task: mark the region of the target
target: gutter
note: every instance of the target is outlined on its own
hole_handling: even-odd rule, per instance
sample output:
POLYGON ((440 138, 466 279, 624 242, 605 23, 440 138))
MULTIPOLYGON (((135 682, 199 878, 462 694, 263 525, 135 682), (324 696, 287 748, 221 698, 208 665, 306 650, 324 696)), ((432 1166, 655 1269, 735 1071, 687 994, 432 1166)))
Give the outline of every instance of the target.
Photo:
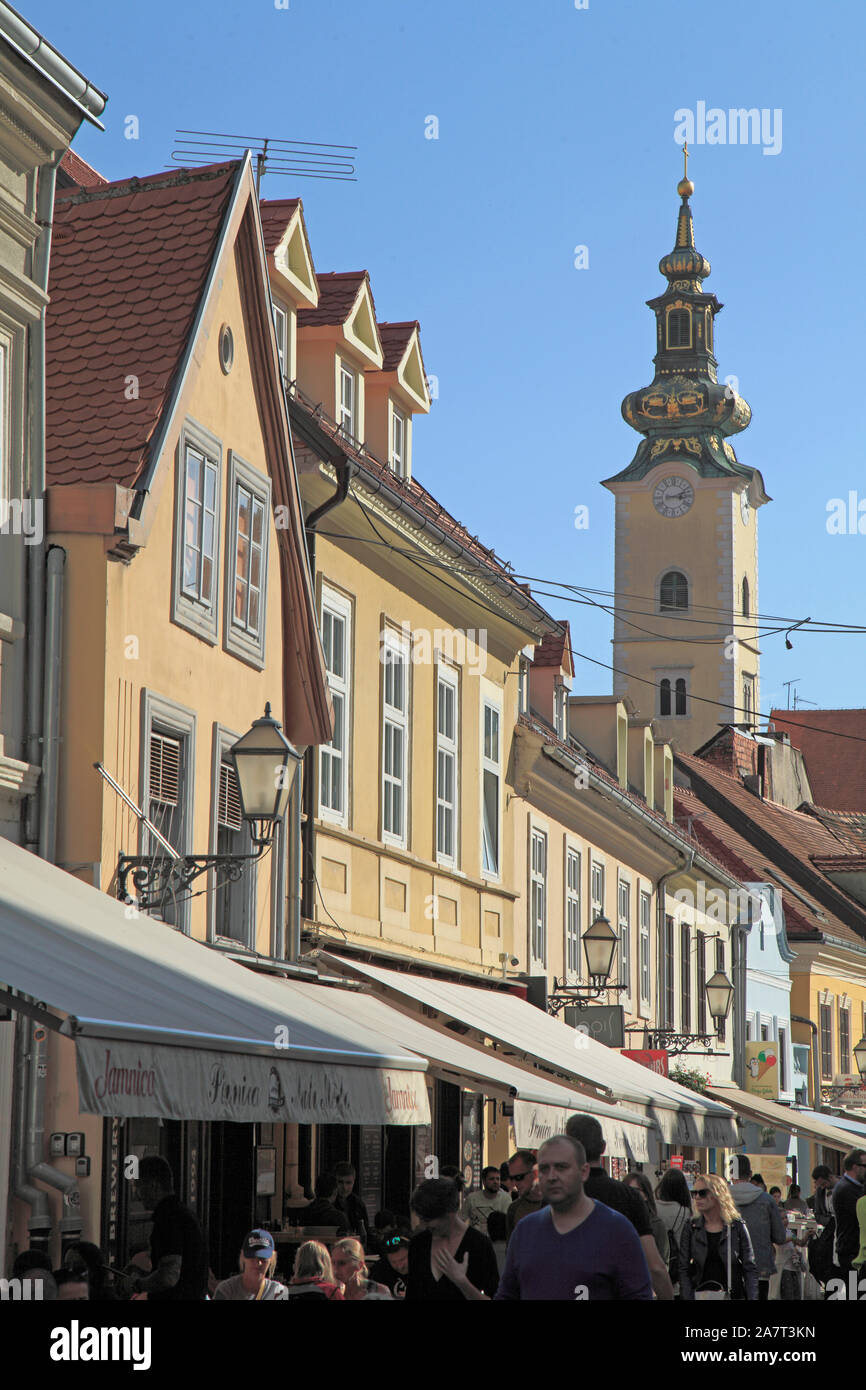
POLYGON ((107 99, 88 79, 68 62, 39 32, 33 28, 9 5, 0 1, 0 36, 33 68, 78 109, 82 116, 99 129, 105 129, 98 117, 104 112, 107 99))
MULTIPOLYGON (((399 512, 411 518, 414 525, 432 537, 440 545, 462 561, 467 561, 496 587, 501 594, 526 613, 531 613, 543 630, 558 633, 564 631, 563 626, 555 620, 514 582, 506 580, 489 565, 470 552, 405 499, 383 479, 361 462, 351 460, 364 486, 375 494, 386 493, 390 505, 399 512)), ((307 410, 293 397, 288 397, 291 421, 308 446, 336 468, 340 459, 349 461, 348 456, 321 427, 317 426, 307 410)))

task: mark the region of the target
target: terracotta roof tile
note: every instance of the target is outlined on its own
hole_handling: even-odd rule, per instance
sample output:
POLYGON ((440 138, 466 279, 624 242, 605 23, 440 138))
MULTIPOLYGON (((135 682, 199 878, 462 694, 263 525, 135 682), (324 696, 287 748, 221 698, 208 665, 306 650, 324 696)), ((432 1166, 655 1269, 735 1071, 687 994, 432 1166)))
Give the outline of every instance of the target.
POLYGON ((293 199, 265 200, 260 201, 260 211, 266 252, 270 257, 276 249, 290 220, 301 201, 298 197, 293 199))
MULTIPOLYGON (((819 909, 833 925, 833 934, 862 943, 866 938, 866 912, 832 881, 824 866, 826 859, 860 854, 863 847, 847 832, 827 826, 822 820, 804 811, 795 811, 761 798, 746 788, 740 780, 697 757, 676 753, 675 760, 677 766, 704 782, 710 794, 720 795, 736 815, 741 829, 734 830, 725 818, 704 804, 704 792, 699 784, 692 786, 694 800, 701 807, 700 820, 712 826, 715 837, 755 869, 754 879, 766 879, 766 866, 771 863, 775 873, 790 885, 785 908, 793 895, 794 881, 786 864, 792 858, 799 861, 814 881, 845 897, 850 910, 862 918, 862 935, 842 921, 823 902, 819 909), (754 844, 750 838, 750 824, 768 839, 768 849, 754 844), (772 850, 773 843, 778 847, 778 855, 772 850)), ((675 796, 684 806, 687 794, 677 787, 675 796)), ((797 879, 796 894, 811 897, 797 879)))
POLYGON ((108 181, 74 151, 70 149, 63 155, 60 165, 60 176, 58 182, 58 189, 74 185, 87 189, 91 189, 105 185, 108 181))
POLYGON ((301 309, 298 313, 298 328, 328 325, 340 325, 346 322, 357 297, 361 285, 366 281, 369 289, 369 279, 366 271, 353 272, 339 272, 317 273, 319 292, 318 308, 312 309, 301 309))
POLYGON ((561 633, 547 633, 540 644, 535 646, 533 658, 533 665, 540 667, 553 667, 558 670, 564 666, 570 670, 570 654, 571 640, 568 620, 560 619, 566 629, 561 633))
POLYGON ((777 731, 785 731, 789 736, 792 744, 803 752, 810 784, 816 803, 839 810, 866 810, 866 708, 828 710, 812 709, 790 710, 773 710, 770 717, 777 731), (838 735, 852 735, 856 737, 842 737, 838 735))
POLYGON ((47 478, 49 485, 106 480, 133 487, 143 471, 148 444, 167 402, 205 285, 238 166, 231 163, 99 185, 88 191, 77 188, 58 192, 55 210, 47 321, 47 478), (138 397, 127 401, 125 391, 128 377, 138 378, 138 397))
POLYGON ((377 323, 383 348, 384 358, 382 370, 388 372, 396 371, 399 367, 408 344, 414 331, 420 329, 419 321, 393 322, 385 322, 377 323))

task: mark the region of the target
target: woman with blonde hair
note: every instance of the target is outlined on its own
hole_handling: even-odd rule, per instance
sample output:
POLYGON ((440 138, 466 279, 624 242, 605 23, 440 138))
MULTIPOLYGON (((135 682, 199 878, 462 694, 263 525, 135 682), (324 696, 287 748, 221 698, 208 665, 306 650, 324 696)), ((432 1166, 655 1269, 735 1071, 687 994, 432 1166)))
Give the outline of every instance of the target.
POLYGON ((381 1301, 391 1301, 392 1296, 387 1287, 370 1279, 364 1251, 360 1241, 354 1238, 345 1238, 336 1242, 331 1251, 332 1266, 335 1278, 343 1283, 344 1299, 348 1301, 367 1299, 381 1301))
POLYGON ((255 1229, 245 1237, 240 1254, 239 1266, 240 1273, 217 1284, 213 1294, 214 1301, 284 1301, 288 1296, 286 1287, 271 1277, 276 1267, 276 1253, 272 1234, 262 1229, 255 1229))
POLYGON ((684 1300, 725 1299, 757 1301, 758 1295, 757 1269, 749 1233, 739 1214, 728 1186, 720 1176, 697 1174, 692 1192, 697 1215, 685 1225, 680 1241, 679 1262, 680 1297, 684 1300))
POLYGON ((288 1293, 290 1299, 303 1297, 312 1299, 342 1301, 343 1297, 342 1285, 335 1280, 330 1254, 325 1246, 320 1242, 311 1240, 303 1243, 299 1248, 296 1255, 293 1276, 290 1282, 288 1293))

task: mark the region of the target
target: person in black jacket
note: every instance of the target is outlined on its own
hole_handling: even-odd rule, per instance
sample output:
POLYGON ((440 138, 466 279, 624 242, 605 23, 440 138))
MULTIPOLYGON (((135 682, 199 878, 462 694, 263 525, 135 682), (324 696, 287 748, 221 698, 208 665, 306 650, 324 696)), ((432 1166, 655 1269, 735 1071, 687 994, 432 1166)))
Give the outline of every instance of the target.
POLYGON ((343 1161, 336 1163, 334 1172, 337 1184, 337 1194, 334 1205, 343 1213, 344 1222, 350 1234, 358 1238, 366 1249, 370 1230, 370 1219, 364 1202, 354 1190, 357 1175, 355 1167, 349 1162, 343 1161))
POLYGON ((708 1288, 727 1291, 730 1299, 756 1301, 758 1297, 757 1271, 749 1233, 736 1208, 727 1185, 718 1175, 698 1175, 692 1193, 698 1215, 686 1224, 681 1237, 679 1256, 680 1298, 686 1301, 695 1301, 696 1294, 708 1288))
POLYGON ((456 1184, 449 1177, 425 1180, 413 1192, 410 1205, 418 1220, 419 1228, 409 1245, 407 1299, 412 1301, 439 1300, 459 1301, 463 1299, 478 1301, 493 1298, 498 1288, 499 1274, 495 1251, 489 1238, 473 1228, 459 1216, 460 1193, 456 1184))
POLYGON ((340 1210, 336 1204, 338 1185, 336 1176, 332 1171, 318 1174, 314 1186, 315 1199, 306 1207, 298 1211, 299 1222, 305 1227, 334 1227, 340 1235, 348 1233, 348 1218, 345 1212, 340 1210))
POLYGON ((846 1280, 860 1248, 859 1224, 856 1212, 856 1204, 864 1194, 864 1179, 866 1175, 866 1150, 854 1149, 846 1155, 843 1164, 843 1175, 833 1189, 832 1204, 836 1222, 835 1249, 835 1262, 841 1277, 846 1280))

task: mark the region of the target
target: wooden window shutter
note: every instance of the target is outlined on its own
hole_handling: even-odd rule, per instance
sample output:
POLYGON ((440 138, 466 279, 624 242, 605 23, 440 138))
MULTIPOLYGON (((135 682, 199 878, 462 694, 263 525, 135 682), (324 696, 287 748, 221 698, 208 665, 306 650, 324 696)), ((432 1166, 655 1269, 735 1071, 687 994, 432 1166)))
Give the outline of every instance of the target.
POLYGON ((226 763, 221 763, 219 771, 218 821, 221 826, 238 831, 242 828, 242 817, 238 783, 233 766, 226 763))
POLYGON ((180 741, 152 731, 150 736, 149 787, 150 799, 168 805, 177 806, 179 802, 181 748, 180 741))

